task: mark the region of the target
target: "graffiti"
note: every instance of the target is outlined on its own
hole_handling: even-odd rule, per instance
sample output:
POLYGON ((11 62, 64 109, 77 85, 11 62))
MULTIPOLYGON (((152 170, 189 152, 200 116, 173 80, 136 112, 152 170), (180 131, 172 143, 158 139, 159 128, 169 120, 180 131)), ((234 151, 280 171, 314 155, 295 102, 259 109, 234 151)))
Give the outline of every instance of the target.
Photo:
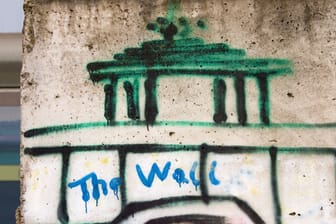
MULTIPOLYGON (((92 62, 87 67, 92 81, 97 82, 106 82, 107 79, 110 84, 105 84, 105 117, 109 125, 115 125, 114 117, 116 105, 115 95, 115 89, 118 81, 130 77, 137 79, 141 77, 146 77, 145 84, 145 120, 148 125, 155 125, 157 116, 159 112, 157 92, 157 87, 160 77, 165 76, 194 76, 214 78, 214 123, 225 123, 227 117, 225 109, 225 94, 226 86, 224 77, 232 77, 234 80, 234 86, 237 96, 236 103, 239 125, 246 126, 247 122, 245 83, 245 77, 251 77, 256 79, 259 87, 260 97, 259 107, 261 123, 266 126, 270 124, 268 86, 268 80, 270 76, 281 75, 292 72, 291 64, 288 60, 282 59, 255 59, 245 58, 245 51, 240 49, 234 49, 223 43, 213 44, 205 44, 201 39, 193 38, 186 39, 179 39, 172 42, 168 40, 144 42, 140 48, 131 48, 125 49, 125 53, 114 55, 115 61, 92 62)), ((127 93, 128 105, 127 111, 130 119, 139 119, 135 114, 138 108, 137 103, 138 101, 137 84, 134 89, 130 81, 125 81, 124 86, 127 93)))
POLYGON ((189 178, 191 179, 192 183, 195 187, 196 192, 197 191, 199 184, 200 186, 200 181, 196 179, 195 175, 195 171, 198 165, 198 162, 195 161, 193 164, 191 169, 189 173, 189 178))
POLYGON ((212 216, 202 215, 189 215, 187 216, 183 216, 167 217, 156 219, 149 221, 145 224, 165 223, 172 223, 176 222, 181 223, 186 223, 192 221, 192 223, 198 224, 207 223, 213 223, 220 224, 231 223, 229 220, 227 223, 225 217, 212 216))
MULTIPOLYGON (((105 196, 108 194, 107 181, 103 179, 98 179, 97 175, 93 172, 83 177, 76 181, 69 183, 68 186, 70 188, 80 187, 82 195, 82 199, 85 203, 85 210, 87 214, 87 203, 90 199, 90 194, 88 190, 87 181, 91 180, 92 190, 92 196, 96 201, 96 206, 98 206, 98 201, 102 192, 105 196)), ((171 166, 171 161, 166 162, 161 171, 157 163, 153 163, 147 178, 142 170, 141 165, 136 164, 136 171, 141 182, 145 186, 151 188, 156 176, 160 181, 164 181, 168 176, 171 166)), ((177 183, 181 189, 182 184, 189 184, 189 181, 186 177, 185 171, 180 168, 176 168, 171 176, 177 183)), ((109 185, 117 199, 119 199, 118 193, 120 185, 123 181, 119 177, 115 177, 110 180, 109 185)), ((198 162, 196 161, 192 163, 192 167, 189 172, 189 175, 191 182, 194 186, 196 191, 200 181, 195 178, 195 173, 197 166, 198 162)), ((215 169, 217 162, 213 161, 211 164, 211 169, 209 173, 209 177, 211 184, 215 185, 219 185, 220 181, 215 178, 215 169)))
MULTIPOLYGON (((93 82, 99 82, 104 85, 105 101, 104 106, 105 110, 104 115, 106 121, 59 125, 31 129, 24 132, 24 137, 34 137, 58 132, 108 126, 147 126, 151 125, 160 126, 192 126, 228 128, 235 127, 258 128, 336 128, 336 123, 272 123, 270 112, 269 87, 271 77, 293 74, 292 61, 285 59, 263 58, 247 58, 245 50, 232 48, 226 43, 215 43, 207 44, 202 39, 190 37, 190 32, 186 35, 177 35, 191 25, 185 17, 173 21, 174 6, 169 12, 167 18, 158 17, 154 23, 149 23, 147 28, 161 34, 164 39, 143 42, 139 48, 126 48, 123 53, 114 54, 113 60, 92 62, 87 65, 87 69, 93 82), (159 100, 157 90, 161 78, 166 77, 187 77, 185 76, 213 79, 213 108, 210 108, 213 112, 212 122, 188 120, 156 120, 160 110, 158 106, 159 100), (255 123, 248 122, 246 103, 246 78, 256 80, 259 96, 258 110, 260 123, 255 123), (236 96, 236 107, 237 123, 228 123, 226 106, 227 102, 226 93, 228 87, 226 82, 228 78, 234 80, 234 88, 236 96), (127 115, 129 121, 119 121, 115 119, 117 104, 117 85, 122 81, 127 101, 127 115), (140 93, 140 81, 145 78, 144 82, 145 100, 143 117, 141 117, 140 93), (177 32, 169 33, 170 27, 177 32)), ((206 27, 204 20, 198 20, 196 26, 206 27)))
MULTIPOLYGON (((163 40, 150 41, 142 43, 140 48, 126 48, 123 53, 113 55, 115 60, 88 63, 87 67, 90 77, 93 82, 109 82, 104 86, 105 94, 105 117, 109 125, 115 125, 114 116, 115 118, 116 98, 115 89, 119 80, 127 79, 131 78, 136 80, 133 87, 130 81, 124 81, 124 87, 127 94, 127 109, 129 118, 135 120, 140 119, 138 111, 139 106, 138 81, 139 77, 146 77, 145 84, 145 120, 148 125, 154 125, 159 111, 157 93, 157 87, 160 77, 165 76, 189 76, 208 77, 214 79, 213 90, 214 88, 214 114, 213 119, 215 123, 225 123, 227 117, 225 107, 226 84, 223 77, 233 77, 236 94, 236 106, 239 125, 246 126, 247 122, 245 83, 245 78, 248 77, 256 78, 260 92, 259 101, 260 120, 263 125, 270 125, 269 104, 269 77, 293 73, 292 72, 291 62, 284 59, 254 59, 245 57, 246 53, 241 49, 235 49, 224 43, 206 44, 200 38, 187 38, 191 31, 189 21, 183 17, 178 18, 177 24, 182 27, 179 32, 178 26, 172 21, 167 18, 158 17, 155 23, 148 23, 147 29, 161 33, 164 38, 163 40), (182 39, 175 38, 179 33, 182 39)), ((196 24, 201 27, 205 27, 205 21, 199 20, 196 24)))
POLYGON ((209 178, 210 178, 212 184, 215 185, 219 185, 220 183, 220 182, 215 176, 215 167, 217 166, 217 162, 215 161, 214 160, 211 164, 211 170, 209 174, 209 178))
MULTIPOLYGON (((187 37, 190 33, 182 38, 177 34, 182 19, 182 24, 190 24, 185 18, 179 18, 176 26, 169 18, 173 16, 167 16, 167 18, 158 17, 155 23, 148 23, 149 30, 157 31, 163 35, 164 39, 143 42, 139 48, 126 48, 123 53, 114 54, 114 60, 92 62, 87 65, 87 69, 93 82, 99 82, 104 84, 105 101, 104 106, 105 110, 104 116, 107 121, 59 125, 31 129, 24 132, 24 137, 34 137, 58 132, 108 126, 147 126, 151 125, 160 126, 191 126, 228 128, 235 127, 258 128, 336 128, 336 123, 272 123, 270 112, 269 87, 271 77, 292 74, 293 70, 291 61, 286 59, 262 58, 247 58, 245 50, 232 48, 227 43, 218 43, 206 44, 202 39, 187 37), (156 119, 160 111, 158 100, 157 87, 160 82, 160 78, 167 77, 196 77, 213 79, 213 108, 210 108, 213 112, 212 122, 181 120, 175 121, 167 120, 161 121, 156 119), (246 78, 256 80, 259 96, 258 110, 260 123, 252 123, 248 122, 246 103, 246 78), (226 100, 227 78, 233 79, 236 98, 237 123, 227 123, 226 100), (123 87, 125 91, 127 100, 127 116, 130 121, 121 121, 115 120, 117 104, 117 87, 119 82, 123 82, 123 87), (140 117, 140 82, 141 78, 145 78, 144 85, 145 96, 144 117, 140 117), (176 33, 169 34, 172 25, 176 33)), ((200 20, 196 23, 204 27, 206 22, 200 20)))
MULTIPOLYGON (((80 186, 82 194, 82 198, 85 203, 85 211, 87 214, 87 203, 90 199, 90 194, 88 190, 87 183, 87 181, 91 179, 91 183, 93 187, 92 194, 93 197, 96 201, 96 206, 98 206, 98 201, 100 197, 100 190, 99 186, 101 186, 102 191, 104 195, 108 195, 108 190, 106 181, 101 179, 98 179, 97 175, 94 173, 90 173, 79 180, 69 183, 68 186, 70 188, 74 188, 78 186, 80 186)), ((121 184, 121 179, 117 177, 110 180, 109 185, 110 187, 113 191, 114 195, 118 198, 118 189, 121 184)))
MULTIPOLYGON (((30 129, 24 132, 25 137, 29 138, 56 133, 67 131, 71 131, 76 130, 94 128, 101 127, 105 127, 109 126, 107 122, 101 121, 103 122, 93 122, 73 124, 59 125, 30 129)), ((326 128, 331 130, 336 128, 336 123, 315 123, 311 124, 297 123, 279 123, 273 124, 266 126, 262 124, 256 124, 247 124, 243 127, 248 128, 262 128, 271 130, 274 128, 282 128, 305 129, 317 129, 326 128)), ((229 123, 224 125, 207 122, 201 122, 179 121, 156 121, 155 126, 177 126, 186 127, 191 126, 198 127, 205 127, 228 128, 228 129, 241 126, 238 124, 229 123)), ((131 121, 119 121, 114 123, 114 125, 123 127, 132 126, 136 125, 140 127, 142 126, 146 126, 146 122, 142 121, 137 122, 131 121)))
MULTIPOLYGON (((87 181, 91 180, 92 186, 92 197, 98 202, 100 195, 99 188, 105 196, 107 193, 108 189, 107 181, 98 178, 96 174, 92 173, 74 182, 67 183, 68 169, 71 165, 67 159, 70 154, 75 152, 102 151, 118 151, 119 157, 120 179, 119 177, 111 179, 109 185, 116 197, 120 194, 120 203, 124 211, 112 221, 106 223, 118 223, 136 212, 162 205, 168 205, 177 201, 196 201, 207 204, 214 201, 225 201, 229 200, 238 205, 241 210, 245 212, 254 223, 266 223, 247 202, 237 197, 231 196, 225 196, 217 197, 209 195, 209 189, 211 185, 222 188, 224 193, 227 185, 218 180, 215 172, 219 162, 209 162, 209 171, 207 171, 207 160, 209 154, 225 155, 246 153, 249 154, 264 154, 269 156, 270 166, 271 189, 272 195, 272 202, 277 223, 281 223, 281 210, 278 185, 277 156, 279 154, 295 153, 322 154, 336 156, 336 150, 332 148, 319 148, 306 150, 308 148, 277 148, 273 147, 269 148, 258 147, 228 146, 194 145, 153 145, 147 144, 140 145, 136 145, 75 146, 26 148, 24 154, 35 156, 40 156, 54 154, 61 154, 66 168, 62 170, 62 177, 61 198, 59 206, 59 220, 64 223, 67 223, 69 219, 66 202, 67 194, 66 185, 70 188, 81 187, 82 198, 85 203, 91 198, 87 186, 87 181), (197 163, 202 165, 196 167, 194 162, 192 167, 190 176, 195 177, 195 172, 199 173, 199 181, 192 177, 191 179, 200 190, 200 196, 166 197, 162 197, 158 200, 154 200, 135 202, 129 202, 127 197, 128 193, 126 190, 127 178, 126 159, 129 154, 141 154, 157 152, 199 152, 199 158, 197 163), (120 193, 118 192, 120 187, 120 193)), ((155 176, 162 181, 168 177, 168 172, 171 167, 171 163, 167 161, 161 169, 154 163, 147 177, 141 170, 140 166, 135 167, 140 183, 147 188, 153 186, 155 176)), ((251 171, 243 169, 239 171, 240 175, 251 175, 251 171)), ((233 177, 232 181, 237 181, 237 178, 233 177)), ((134 182, 131 187, 134 188, 134 182)), ((177 178, 180 180, 185 178, 177 178)))
POLYGON ((167 178, 168 174, 171 164, 171 162, 167 162, 164 167, 162 172, 161 173, 160 169, 156 163, 153 164, 149 174, 148 178, 145 177, 141 169, 140 165, 138 165, 136 166, 136 170, 143 184, 148 187, 151 187, 154 179, 155 175, 156 174, 158 178, 162 181, 167 178))
MULTIPOLYGON (((158 212, 161 217, 151 217, 141 223, 240 223, 270 223, 281 224, 287 214, 282 202, 287 199, 282 190, 285 178, 281 176, 280 165, 284 164, 284 160, 278 159, 290 155, 317 155, 335 159, 336 149, 332 147, 274 147, 271 142, 266 146, 223 145, 200 140, 205 144, 193 143, 187 144, 173 140, 168 143, 139 142, 132 144, 125 142, 118 144, 102 144, 97 143, 85 145, 36 146, 24 148, 25 156, 40 158, 50 155, 61 156, 61 176, 57 214, 57 219, 61 224, 76 222, 72 219, 74 202, 70 202, 69 198, 85 204, 83 218, 88 217, 92 211, 108 204, 113 204, 113 209, 108 210, 112 218, 99 223, 110 224, 125 222, 130 223, 135 216, 151 211, 158 212), (74 175, 71 173, 78 161, 71 159, 73 154, 96 153, 114 161, 117 171, 104 168, 90 167, 87 172, 74 175), (199 214, 189 211, 185 213, 181 206, 205 206, 206 210, 199 214), (228 214, 224 208, 222 215, 209 208, 219 204, 228 209, 228 214), (172 209, 165 216, 159 213, 165 209, 172 209), (177 212, 174 208, 181 208, 177 212)), ((27 130, 22 134, 27 140, 62 132, 68 132, 99 127, 110 131, 114 128, 142 127, 149 132, 156 127, 166 127, 183 128, 186 136, 194 127, 203 128, 213 128, 212 131, 235 128, 249 131, 253 129, 271 131, 278 128, 315 130, 324 129, 335 130, 336 123, 272 123, 270 97, 272 77, 289 75, 293 73, 293 66, 291 60, 274 58, 249 58, 244 49, 236 49, 225 43, 207 43, 204 39, 192 37, 193 29, 208 30, 205 19, 198 19, 194 22, 183 16, 175 16, 175 12, 179 8, 175 1, 169 7, 166 17, 157 17, 155 21, 147 24, 146 28, 161 35, 162 39, 142 42, 138 47, 124 49, 123 52, 114 54, 112 60, 101 60, 88 63, 86 67, 91 81, 102 84, 102 93, 104 97, 102 121, 54 125, 46 127, 38 127, 27 130), (162 98, 159 93, 159 86, 164 78, 179 78, 190 77, 210 81, 211 102, 213 107, 207 109, 212 112, 207 121, 197 120, 164 120, 160 116, 163 109, 160 105, 162 98), (250 122, 248 115, 247 79, 255 80, 256 85, 258 122, 250 122), (227 106, 229 101, 235 103, 236 122, 228 122, 229 112, 227 106), (232 87, 235 98, 228 98, 228 92, 232 87), (118 120, 121 107, 125 120, 118 120), (124 97, 125 104, 121 106, 119 97, 124 97)), ((306 213, 289 212, 290 217, 306 213)), ((170 138, 176 131, 168 131, 170 138)), ((79 220, 78 223, 96 222, 79 220)))

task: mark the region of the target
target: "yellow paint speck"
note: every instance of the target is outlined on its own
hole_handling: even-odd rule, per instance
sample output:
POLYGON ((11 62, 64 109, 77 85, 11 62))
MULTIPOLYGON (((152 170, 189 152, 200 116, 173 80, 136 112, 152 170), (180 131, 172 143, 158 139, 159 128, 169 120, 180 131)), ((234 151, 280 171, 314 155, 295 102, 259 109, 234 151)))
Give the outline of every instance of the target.
POLYGON ((32 186, 32 189, 35 190, 37 189, 38 183, 39 182, 35 181, 32 186))
POLYGON ((48 170, 45 166, 44 170, 44 174, 47 175, 48 175, 48 170))
POLYGON ((40 170, 36 169, 32 171, 32 177, 35 178, 39 176, 39 171, 40 170))
POLYGON ((85 167, 88 169, 92 168, 91 167, 91 163, 89 162, 85 162, 85 167))
POLYGON ((254 187, 251 187, 249 190, 251 194, 255 196, 259 195, 258 189, 254 187))
POLYGON ((109 161, 108 157, 104 157, 106 158, 103 158, 99 161, 103 164, 108 164, 109 162, 109 161))
POLYGON ((246 164, 252 164, 253 163, 253 159, 251 157, 247 156, 245 156, 243 161, 245 165, 246 164))
POLYGON ((156 153, 152 153, 151 155, 152 159, 156 161, 157 162, 160 157, 160 154, 156 153))

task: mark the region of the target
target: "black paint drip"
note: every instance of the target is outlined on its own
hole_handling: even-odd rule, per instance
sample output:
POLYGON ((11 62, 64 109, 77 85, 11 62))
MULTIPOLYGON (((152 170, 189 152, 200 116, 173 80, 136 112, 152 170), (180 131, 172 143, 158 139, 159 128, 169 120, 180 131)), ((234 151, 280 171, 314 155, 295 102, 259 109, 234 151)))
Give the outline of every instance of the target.
POLYGON ((156 88, 157 74, 156 74, 152 72, 148 72, 148 77, 146 81, 145 82, 145 92, 146 96, 145 111, 145 117, 147 124, 147 128, 148 126, 149 125, 153 125, 155 121, 156 117, 158 113, 158 108, 156 96, 156 88))
POLYGON ((135 91, 136 86, 133 86, 130 81, 125 81, 124 84, 124 88, 126 92, 127 102, 127 114, 130 119, 136 120, 140 118, 139 113, 139 109, 138 100, 135 98, 139 97, 137 93, 136 95, 137 89, 135 91))
POLYGON ((213 120, 217 123, 225 122, 227 119, 227 117, 225 105, 226 87, 225 81, 222 79, 215 79, 214 82, 214 97, 215 113, 213 117, 213 120))
POLYGON ((235 88, 237 100, 235 101, 237 101, 236 106, 237 104, 238 121, 242 126, 246 125, 247 119, 246 107, 245 102, 245 81, 243 76, 238 74, 235 78, 235 88))
POLYGON ((108 125, 111 125, 115 119, 116 103, 116 81, 112 81, 112 84, 108 84, 104 86, 105 96, 105 111, 104 115, 107 121, 108 125))

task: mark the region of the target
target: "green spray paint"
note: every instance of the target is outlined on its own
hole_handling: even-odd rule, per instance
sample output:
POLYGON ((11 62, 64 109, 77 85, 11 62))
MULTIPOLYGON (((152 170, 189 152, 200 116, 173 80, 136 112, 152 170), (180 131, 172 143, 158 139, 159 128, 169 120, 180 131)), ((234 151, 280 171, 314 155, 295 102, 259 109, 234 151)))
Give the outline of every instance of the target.
POLYGON ((187 17, 182 16, 178 18, 175 16, 180 9, 180 1, 176 0, 170 0, 168 6, 167 13, 166 17, 157 17, 156 21, 147 24, 147 29, 159 33, 163 37, 166 42, 171 42, 179 38, 186 38, 190 36, 193 32, 193 27, 203 30, 207 29, 207 26, 204 20, 200 19, 193 24, 187 17))
MULTIPOLYGON (((156 21, 148 24, 147 29, 157 32, 164 37, 160 40, 145 41, 136 48, 125 48, 123 52, 115 54, 112 60, 91 62, 87 65, 87 69, 93 82, 98 82, 105 85, 105 117, 108 122, 98 122, 63 125, 32 129, 25 132, 25 138, 63 131, 76 130, 84 128, 103 127, 111 125, 116 126, 141 126, 145 125, 172 126, 189 126, 230 128, 234 127, 257 128, 336 128, 336 123, 316 124, 275 124, 271 122, 270 116, 269 87, 270 77, 293 73, 292 62, 286 59, 264 58, 247 58, 245 50, 232 48, 226 43, 205 43, 202 39, 189 37, 192 33, 193 25, 186 17, 176 17, 176 12, 180 10, 179 1, 170 1, 166 17, 158 17, 156 21), (214 94, 213 99, 214 122, 182 121, 157 121, 156 117, 159 112, 157 90, 157 84, 162 76, 177 77, 193 76, 213 79, 214 94), (259 92, 259 103, 260 123, 248 123, 245 101, 245 81, 247 77, 253 78, 257 81, 259 92), (236 100, 239 123, 226 123, 226 88, 225 77, 233 78, 237 96, 236 100), (127 100, 127 111, 130 121, 115 121, 115 114, 117 101, 116 96, 117 84, 123 79, 127 100), (140 120, 139 101, 139 78, 145 78, 145 120, 140 120)), ((207 29, 206 23, 200 18, 194 26, 201 29, 207 29)))
MULTIPOLYGON (((237 97, 236 101, 238 118, 240 125, 247 125, 247 115, 245 101, 245 77, 253 77, 257 79, 260 93, 259 101, 260 121, 265 124, 270 124, 269 109, 270 111, 269 94, 269 77, 274 76, 288 74, 292 73, 292 67, 291 62, 285 59, 259 58, 247 58, 244 50, 231 48, 227 43, 221 43, 207 44, 199 38, 173 39, 169 36, 168 39, 149 41, 142 43, 139 48, 126 48, 123 53, 115 54, 114 60, 89 63, 87 67, 92 81, 97 82, 110 79, 112 83, 118 82, 118 79, 128 79, 133 78, 138 79, 142 77, 146 78, 145 87, 146 98, 145 113, 145 118, 148 124, 154 125, 159 109, 157 104, 156 87, 159 77, 166 76, 172 77, 185 76, 194 76, 205 77, 214 79, 228 77, 234 78, 237 97)), ((168 23, 163 19, 159 19, 160 23, 168 23)))
MULTIPOLYGON (((247 58, 245 50, 232 48, 226 43, 205 43, 202 39, 190 37, 195 27, 203 30, 207 28, 205 21, 199 19, 193 26, 188 18, 182 16, 177 19, 176 12, 180 9, 178 1, 174 0, 169 2, 167 13, 166 17, 157 17, 155 21, 147 24, 147 29, 159 33, 164 39, 143 42, 138 48, 125 48, 123 52, 115 54, 112 60, 92 62, 87 65, 91 81, 105 83, 109 79, 109 88, 115 87, 120 79, 124 79, 124 87, 127 96, 128 118, 133 119, 139 119, 138 106, 135 101, 139 98, 138 89, 134 89, 129 79, 136 79, 145 78, 145 120, 148 125, 154 125, 159 111, 156 87, 160 77, 165 76, 173 77, 184 76, 196 76, 214 79, 214 123, 226 122, 227 116, 225 110, 225 97, 226 87, 224 77, 234 78, 234 86, 236 93, 236 107, 239 124, 243 126, 247 126, 247 119, 245 85, 245 77, 251 77, 256 78, 260 93, 259 102, 260 122, 266 125, 270 125, 269 81, 268 77, 292 73, 292 66, 290 61, 285 59, 261 58, 247 58)), ((106 92, 105 109, 105 116, 109 125, 115 124, 114 117, 116 105, 113 105, 116 101, 114 92, 106 92)))
MULTIPOLYGON (((275 129, 279 128, 292 129, 336 129, 336 123, 314 123, 310 124, 304 123, 274 123, 267 125, 260 123, 249 123, 242 127, 239 123, 218 123, 212 122, 178 121, 156 121, 155 126, 169 126, 192 127, 212 127, 230 129, 234 128, 255 129, 275 129)), ((109 127, 105 120, 101 122, 92 122, 71 124, 59 125, 44 127, 36 128, 28 130, 24 132, 24 137, 28 138, 35 137, 57 133, 80 130, 85 129, 100 128, 109 127)), ((135 120, 137 121, 129 120, 131 121, 115 121, 112 125, 118 127, 137 126, 139 127, 147 125, 146 121, 135 120)))

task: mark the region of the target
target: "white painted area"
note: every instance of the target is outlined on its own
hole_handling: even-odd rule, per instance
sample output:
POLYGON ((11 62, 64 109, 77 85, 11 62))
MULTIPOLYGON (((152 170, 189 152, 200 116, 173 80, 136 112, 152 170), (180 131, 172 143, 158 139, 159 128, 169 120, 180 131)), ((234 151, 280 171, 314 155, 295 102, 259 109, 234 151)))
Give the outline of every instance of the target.
POLYGON ((103 195, 102 186, 99 185, 100 198, 97 202, 93 197, 92 179, 90 179, 86 182, 90 197, 89 201, 87 203, 87 213, 85 209, 85 202, 82 198, 81 186, 79 186, 72 188, 67 187, 67 203, 70 221, 72 223, 105 222, 113 220, 121 211, 120 190, 117 197, 109 186, 109 184, 112 178, 119 177, 119 161, 117 152, 82 152, 80 153, 73 153, 70 158, 69 175, 68 173, 67 184, 76 181, 93 172, 97 175, 97 178, 106 182, 107 188, 107 195, 103 195))
POLYGON ((273 203, 272 193, 271 178, 270 157, 267 151, 263 153, 245 153, 229 154, 209 153, 207 161, 207 172, 209 175, 211 164, 214 160, 218 163, 215 169, 215 177, 221 182, 217 185, 214 185, 208 178, 207 182, 209 191, 209 195, 216 196, 224 195, 229 196, 234 196, 244 201, 259 214, 266 223, 275 223, 273 208, 272 206, 265 207, 264 205, 273 203))
POLYGON ((282 206, 283 216, 284 223, 291 223, 296 224, 303 223, 312 224, 319 223, 332 224, 336 222, 336 203, 335 174, 335 157, 330 155, 319 155, 279 154, 278 160, 279 179, 279 187, 280 199, 282 206))
MULTIPOLYGON (((126 186, 127 198, 129 202, 140 201, 148 201, 163 198, 192 195, 196 195, 200 196, 200 189, 196 190, 195 187, 191 182, 189 176, 189 172, 192 166, 195 161, 199 163, 199 152, 165 152, 161 153, 157 152, 158 153, 131 153, 127 156, 126 163, 126 186), (136 170, 136 165, 139 165, 145 176, 147 179, 153 164, 156 163, 162 172, 165 166, 169 161, 171 164, 167 177, 162 181, 155 176, 152 186, 148 187, 142 183, 136 170), (174 171, 179 168, 185 172, 185 177, 189 180, 189 184, 183 183, 180 187, 173 177, 174 171)), ((199 179, 199 175, 196 171, 196 178, 199 179)), ((199 171, 199 166, 195 169, 199 171)))
POLYGON ((26 156, 22 169, 26 174, 23 180, 25 194, 24 198, 25 202, 22 209, 22 215, 24 215, 26 224, 35 224, 39 223, 48 224, 55 224, 59 223, 57 216, 57 210, 60 198, 59 191, 60 193, 61 178, 62 160, 60 155, 51 155, 47 156, 35 157, 26 156))

